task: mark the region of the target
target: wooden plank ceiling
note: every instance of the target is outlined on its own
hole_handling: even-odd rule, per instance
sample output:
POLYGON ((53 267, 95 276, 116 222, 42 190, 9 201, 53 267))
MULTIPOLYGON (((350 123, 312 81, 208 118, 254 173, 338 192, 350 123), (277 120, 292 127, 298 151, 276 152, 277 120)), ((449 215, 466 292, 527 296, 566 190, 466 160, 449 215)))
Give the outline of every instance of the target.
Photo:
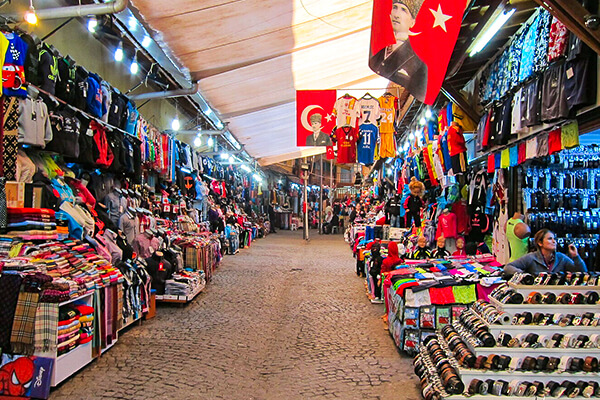
POLYGON ((247 151, 264 165, 289 159, 321 153, 320 149, 295 147, 295 91, 303 89, 322 89, 360 87, 371 88, 370 83, 377 78, 367 66, 372 6, 372 0, 181 0, 133 0, 133 4, 150 27, 159 32, 175 54, 190 71, 193 78, 199 80, 201 92, 218 112, 223 120, 230 122, 229 128, 245 147, 247 151))

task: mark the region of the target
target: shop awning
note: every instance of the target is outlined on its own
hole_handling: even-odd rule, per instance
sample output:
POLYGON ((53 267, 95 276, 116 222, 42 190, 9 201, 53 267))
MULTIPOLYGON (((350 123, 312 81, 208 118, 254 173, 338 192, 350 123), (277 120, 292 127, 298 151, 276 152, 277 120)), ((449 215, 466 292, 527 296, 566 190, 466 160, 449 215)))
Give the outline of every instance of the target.
POLYGON ((318 89, 362 87, 366 88, 381 87, 382 83, 367 66, 372 6, 372 0, 294 0, 290 1, 230 0, 133 0, 133 3, 150 27, 158 31, 174 53, 190 71, 193 78, 200 80, 200 91, 225 121, 230 122, 229 128, 249 153, 263 165, 324 152, 319 148, 303 148, 295 146, 295 91, 302 89, 318 89))

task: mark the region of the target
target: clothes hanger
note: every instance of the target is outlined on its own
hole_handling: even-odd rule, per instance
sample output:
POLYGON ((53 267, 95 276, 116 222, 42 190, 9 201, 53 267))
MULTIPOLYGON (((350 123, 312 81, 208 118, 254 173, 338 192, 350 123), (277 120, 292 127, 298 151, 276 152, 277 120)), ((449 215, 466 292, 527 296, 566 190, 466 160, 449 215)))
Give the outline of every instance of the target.
POLYGON ((374 97, 368 92, 364 94, 361 98, 362 99, 373 99, 374 97))

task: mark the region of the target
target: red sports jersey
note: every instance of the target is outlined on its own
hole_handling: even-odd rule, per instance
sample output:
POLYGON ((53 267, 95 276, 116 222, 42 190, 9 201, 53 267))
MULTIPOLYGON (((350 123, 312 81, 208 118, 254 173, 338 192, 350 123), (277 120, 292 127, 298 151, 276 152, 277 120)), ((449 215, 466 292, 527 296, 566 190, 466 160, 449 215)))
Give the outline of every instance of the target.
POLYGON ((338 153, 337 156, 337 163, 355 163, 357 151, 356 150, 356 144, 358 140, 358 130, 354 127, 347 126, 336 129, 335 136, 334 134, 337 144, 338 153))

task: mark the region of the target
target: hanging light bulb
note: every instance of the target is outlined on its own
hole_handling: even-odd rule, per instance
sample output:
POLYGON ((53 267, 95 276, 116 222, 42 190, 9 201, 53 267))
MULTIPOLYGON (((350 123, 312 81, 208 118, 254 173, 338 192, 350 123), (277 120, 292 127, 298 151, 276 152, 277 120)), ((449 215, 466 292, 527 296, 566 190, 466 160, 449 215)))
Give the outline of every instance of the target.
POLYGON ((421 117, 420 122, 419 120, 420 125, 424 126, 426 123, 426 121, 424 117, 421 117))
POLYGON ((117 47, 114 54, 114 60, 118 62, 120 62, 123 60, 124 54, 123 49, 123 45, 122 40, 117 47))
POLYGON ((415 134, 411 132, 409 136, 409 140, 412 141, 415 139, 415 134))
POLYGON ((173 131, 178 131, 180 128, 180 122, 177 116, 172 120, 171 127, 173 131))
POLYGON ((139 65, 137 59, 137 50, 136 50, 133 61, 132 62, 130 66, 130 72, 132 75, 136 75, 138 73, 139 69, 139 65))
POLYGON ((33 5, 33 0, 30 0, 30 5, 29 9, 24 15, 24 20, 31 25, 37 25, 38 21, 38 18, 36 14, 35 9, 33 5))
POLYGON ((146 48, 151 44, 151 39, 150 37, 146 35, 143 39, 142 41, 142 45, 145 49, 146 48))
POLYGON ((201 145, 201 138, 200 136, 196 136, 196 138, 194 140, 194 146, 196 147, 200 147, 201 145))
POLYGON ((98 25, 98 21, 96 17, 90 17, 88 20, 87 25, 88 32, 95 33, 98 25))
POLYGON ((212 137, 209 137, 207 143, 209 147, 212 147, 214 143, 214 141, 212 137))
POLYGON ((432 113, 431 109, 428 108, 426 111, 425 115, 426 119, 431 119, 432 117, 432 113))
POLYGON ((178 115, 178 104, 179 103, 175 102, 176 114, 174 119, 172 120, 171 127, 173 131, 178 131, 180 128, 180 123, 178 115))
POLYGON ((229 158, 229 155, 225 152, 224 152, 220 154, 221 159, 225 160, 229 158))
POLYGON ((232 164, 236 161, 235 160, 233 156, 230 156, 229 159, 229 163, 232 164))

